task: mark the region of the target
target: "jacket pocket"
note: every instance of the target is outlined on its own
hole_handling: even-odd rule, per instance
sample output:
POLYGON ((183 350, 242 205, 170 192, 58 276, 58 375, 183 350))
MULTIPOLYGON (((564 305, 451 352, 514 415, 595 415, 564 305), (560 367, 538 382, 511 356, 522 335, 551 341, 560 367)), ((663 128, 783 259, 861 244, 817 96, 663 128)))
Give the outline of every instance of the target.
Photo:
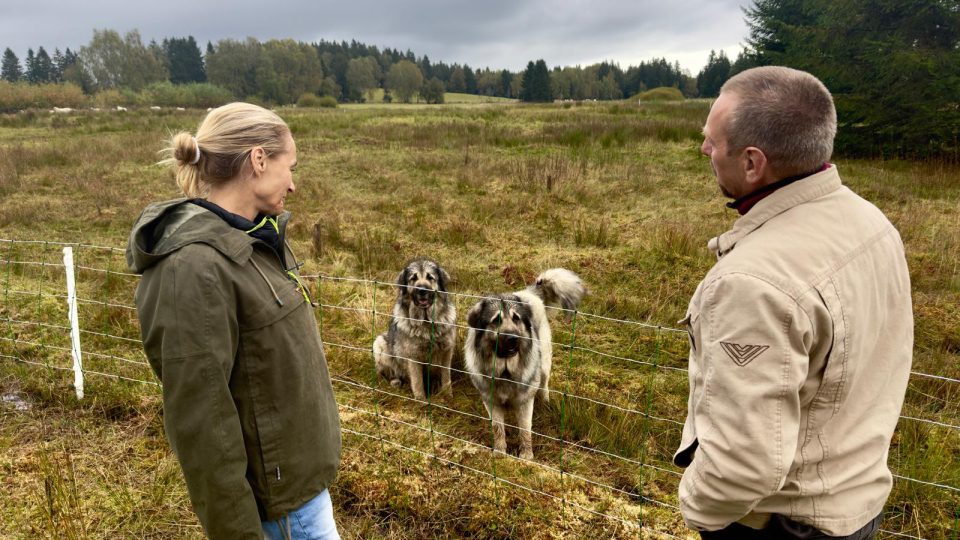
POLYGON ((673 457, 674 464, 680 467, 687 467, 692 463, 698 444, 698 436, 695 425, 695 405, 702 396, 703 384, 698 346, 700 341, 699 334, 699 288, 691 301, 686 314, 678 323, 687 333, 689 342, 688 379, 689 386, 688 411, 682 431, 681 442, 673 457))
POLYGON ((832 333, 830 349, 827 358, 820 390, 813 404, 813 409, 829 411, 825 418, 820 419, 819 426, 835 414, 843 401, 848 372, 847 327, 839 291, 835 281, 831 279, 817 290, 830 316, 832 333))
POLYGON ((688 312, 685 317, 678 322, 686 331, 688 335, 689 343, 691 350, 695 352, 697 349, 697 339, 694 330, 696 322, 699 317, 699 313, 688 312))

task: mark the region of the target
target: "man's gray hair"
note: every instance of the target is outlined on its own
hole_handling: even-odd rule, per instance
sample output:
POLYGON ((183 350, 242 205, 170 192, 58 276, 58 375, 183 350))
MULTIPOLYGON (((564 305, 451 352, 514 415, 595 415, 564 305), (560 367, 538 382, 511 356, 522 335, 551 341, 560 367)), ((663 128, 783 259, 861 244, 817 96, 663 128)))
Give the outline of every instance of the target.
POLYGON ((837 125, 836 112, 831 94, 819 79, 808 73, 780 66, 764 66, 743 71, 728 80, 721 89, 721 94, 727 93, 736 99, 725 130, 728 146, 734 153, 752 145, 763 151, 774 171, 783 175, 792 175, 813 171, 831 158, 837 125))

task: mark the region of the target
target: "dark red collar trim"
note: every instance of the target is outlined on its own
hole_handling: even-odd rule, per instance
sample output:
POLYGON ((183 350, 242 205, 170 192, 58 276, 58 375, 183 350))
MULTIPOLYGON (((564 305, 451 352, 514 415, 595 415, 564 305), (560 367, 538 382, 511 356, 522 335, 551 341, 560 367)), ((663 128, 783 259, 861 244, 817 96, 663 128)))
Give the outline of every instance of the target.
POLYGON ((830 163, 825 163, 815 171, 789 177, 767 185, 762 187, 751 193, 726 204, 727 208, 736 209, 741 216, 746 214, 757 203, 779 189, 800 180, 826 170, 832 166, 830 163))

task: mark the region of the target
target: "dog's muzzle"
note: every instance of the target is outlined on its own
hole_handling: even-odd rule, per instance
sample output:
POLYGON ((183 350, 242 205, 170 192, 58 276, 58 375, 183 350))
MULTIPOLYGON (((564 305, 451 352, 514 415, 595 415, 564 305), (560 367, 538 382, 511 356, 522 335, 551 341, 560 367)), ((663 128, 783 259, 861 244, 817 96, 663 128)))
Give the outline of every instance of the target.
POLYGON ((514 335, 499 335, 497 338, 497 344, 496 353, 499 358, 508 358, 514 356, 519 352, 520 338, 514 335))
POLYGON ((413 290, 412 298, 417 307, 422 308, 429 308, 432 304, 434 299, 435 293, 432 291, 420 289, 413 290))

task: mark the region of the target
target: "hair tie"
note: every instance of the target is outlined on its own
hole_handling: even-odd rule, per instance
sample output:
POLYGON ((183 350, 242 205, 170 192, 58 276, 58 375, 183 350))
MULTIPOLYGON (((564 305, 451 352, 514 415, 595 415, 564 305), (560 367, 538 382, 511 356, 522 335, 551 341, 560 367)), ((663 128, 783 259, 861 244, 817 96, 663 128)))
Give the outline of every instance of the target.
POLYGON ((192 139, 195 145, 195 155, 193 159, 190 163, 191 165, 195 165, 199 162, 201 155, 199 144, 196 137, 191 136, 192 139))

